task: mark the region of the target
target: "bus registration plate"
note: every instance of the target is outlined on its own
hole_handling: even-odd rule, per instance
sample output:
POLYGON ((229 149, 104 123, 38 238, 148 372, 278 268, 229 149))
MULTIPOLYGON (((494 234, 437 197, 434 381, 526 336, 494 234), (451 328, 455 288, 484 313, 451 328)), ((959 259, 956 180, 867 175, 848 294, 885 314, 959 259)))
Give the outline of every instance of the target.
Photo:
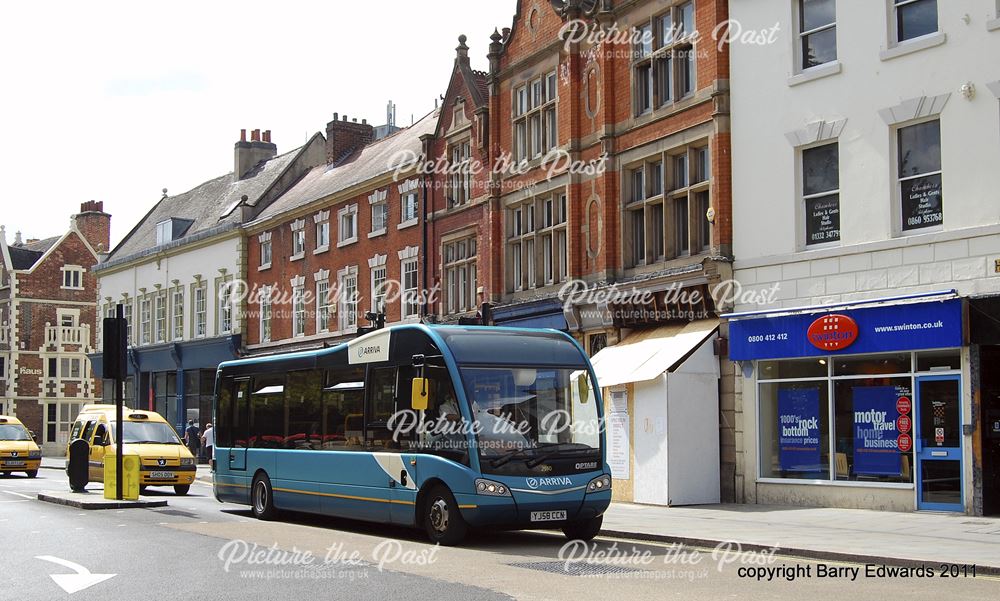
POLYGON ((152 471, 149 477, 153 479, 170 479, 174 477, 174 473, 167 471, 152 471))
POLYGON ((554 511, 541 511, 531 512, 530 519, 533 522, 566 520, 567 516, 567 512, 564 510, 556 510, 554 511))

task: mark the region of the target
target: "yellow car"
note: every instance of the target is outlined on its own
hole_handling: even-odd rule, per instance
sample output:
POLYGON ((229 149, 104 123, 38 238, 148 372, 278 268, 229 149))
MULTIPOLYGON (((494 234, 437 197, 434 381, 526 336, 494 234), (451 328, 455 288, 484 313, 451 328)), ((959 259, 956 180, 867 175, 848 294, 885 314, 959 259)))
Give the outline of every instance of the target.
MULTIPOLYGON (((148 486, 173 486, 176 494, 181 495, 187 494, 196 476, 197 467, 195 458, 183 444, 172 426, 158 413, 125 408, 124 412, 123 439, 126 454, 137 454, 140 458, 140 487, 143 491, 148 486)), ((90 442, 89 477, 90 481, 103 481, 104 455, 114 456, 117 447, 114 440, 116 429, 116 410, 114 405, 84 405, 71 430, 71 441, 81 438, 90 442)))
POLYGON ((24 472, 31 478, 36 477, 41 460, 41 452, 31 434, 17 418, 0 415, 0 472, 4 477, 14 472, 24 472))

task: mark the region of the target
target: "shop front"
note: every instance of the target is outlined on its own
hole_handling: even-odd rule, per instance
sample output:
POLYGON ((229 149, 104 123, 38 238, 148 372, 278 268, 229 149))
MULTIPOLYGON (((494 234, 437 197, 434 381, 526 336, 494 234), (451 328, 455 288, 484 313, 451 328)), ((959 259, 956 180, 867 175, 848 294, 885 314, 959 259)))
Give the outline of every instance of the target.
POLYGON ((964 338, 964 301, 951 292, 935 294, 793 310, 731 314, 730 319, 730 359, 739 362, 743 385, 745 497, 749 502, 894 510, 972 511, 972 457, 973 416, 969 382, 969 351, 964 338))

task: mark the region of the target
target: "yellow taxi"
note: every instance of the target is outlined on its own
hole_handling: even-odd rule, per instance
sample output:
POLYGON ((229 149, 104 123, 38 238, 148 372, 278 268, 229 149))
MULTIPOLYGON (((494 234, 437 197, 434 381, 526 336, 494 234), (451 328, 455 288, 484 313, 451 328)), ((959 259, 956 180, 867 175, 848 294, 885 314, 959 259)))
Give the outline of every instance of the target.
MULTIPOLYGON (((138 455, 140 459, 140 489, 144 490, 148 486, 173 486, 176 494, 181 495, 187 494, 196 476, 197 467, 195 458, 181 441, 173 427, 159 413, 124 408, 123 437, 125 453, 138 455)), ((104 456, 115 456, 117 446, 114 439, 116 431, 116 410, 115 405, 84 405, 72 428, 70 440, 83 439, 90 443, 89 476, 90 481, 102 481, 104 456)))
POLYGON ((41 452, 34 440, 33 436, 17 418, 9 416, 0 415, 0 474, 7 476, 14 472, 24 472, 31 478, 36 477, 41 460, 41 452))

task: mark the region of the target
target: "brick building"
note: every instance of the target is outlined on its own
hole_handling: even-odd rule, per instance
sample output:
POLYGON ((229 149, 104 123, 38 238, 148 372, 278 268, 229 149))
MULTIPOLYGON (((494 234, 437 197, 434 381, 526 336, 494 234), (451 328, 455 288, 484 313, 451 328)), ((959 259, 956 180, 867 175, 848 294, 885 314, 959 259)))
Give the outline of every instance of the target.
POLYGON ((678 422, 669 418, 679 410, 692 409, 687 419, 705 443, 699 466, 710 470, 722 447, 723 472, 733 472, 731 430, 718 428, 720 393, 731 396, 732 369, 712 353, 712 343, 719 335, 718 314, 727 309, 726 300, 713 297, 719 283, 731 280, 731 205, 728 94, 728 48, 708 35, 727 18, 727 2, 707 0, 656 2, 560 1, 519 0, 511 28, 493 34, 489 50, 490 156, 508 158, 520 168, 493 171, 491 206, 497 211, 490 290, 494 292, 496 324, 553 327, 571 332, 593 357, 618 427, 608 431, 611 438, 627 442, 612 460, 617 499, 663 504, 719 499, 719 475, 709 476, 691 496, 667 490, 667 469, 685 451, 669 440, 678 422), (629 371, 643 363, 663 367, 641 375, 629 371), (688 370, 697 382, 672 392, 688 370), (571 298, 564 293, 568 284, 579 292, 571 298))
POLYGON ((428 288, 438 290, 437 294, 428 297, 426 313, 431 319, 447 323, 462 317, 474 317, 483 302, 496 298, 501 290, 492 288, 492 279, 495 220, 500 216, 491 202, 490 185, 491 157, 489 153, 489 96, 486 73, 471 69, 466 35, 459 36, 454 66, 434 133, 424 136, 424 152, 427 165, 438 165, 442 168, 426 169, 428 204, 426 223, 429 243, 423 267, 428 288))
POLYGON ((0 413, 13 413, 34 431, 45 454, 61 454, 68 440, 69 428, 83 404, 101 398, 101 382, 94 377, 87 355, 95 345, 97 311, 96 298, 97 281, 93 269, 109 246, 111 216, 103 211, 103 202, 88 201, 82 204, 80 213, 71 218, 69 229, 63 235, 41 240, 22 240, 19 232, 12 244, 8 244, 5 233, 0 226, 0 385, 0 413))
POLYGON ((438 111, 434 111, 411 126, 374 141, 375 130, 371 125, 336 114, 326 128, 326 163, 312 169, 243 228, 247 237, 247 281, 249 293, 246 320, 246 347, 250 353, 266 353, 315 346, 354 335, 367 324, 366 312, 384 312, 387 324, 421 319, 420 289, 424 288, 420 266, 426 246, 421 209, 424 205, 425 180, 416 172, 423 155, 423 138, 433 134, 438 123, 438 111))

